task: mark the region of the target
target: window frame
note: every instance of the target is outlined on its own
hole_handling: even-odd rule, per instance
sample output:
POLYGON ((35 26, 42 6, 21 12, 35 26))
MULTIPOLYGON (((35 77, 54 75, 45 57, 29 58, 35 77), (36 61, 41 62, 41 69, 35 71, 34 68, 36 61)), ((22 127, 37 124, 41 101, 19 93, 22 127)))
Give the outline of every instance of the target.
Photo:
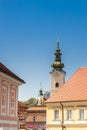
POLYGON ((8 90, 7 86, 6 86, 2 84, 1 89, 2 94, 1 97, 1 115, 7 115, 7 104, 8 94, 8 90))
POLYGON ((79 118, 79 120, 85 120, 85 107, 80 107, 78 112, 79 118), (82 110, 83 110, 83 111, 82 112, 82 110), (82 114, 84 115, 81 115, 82 114))
POLYGON ((67 109, 67 120, 72 120, 72 110, 71 109, 67 109))
POLYGON ((59 109, 55 109, 54 111, 54 115, 53 118, 54 116, 54 121, 56 121, 60 120, 60 113, 59 109), (58 113, 57 114, 59 115, 56 115, 56 113, 57 111, 58 113))
POLYGON ((33 122, 36 122, 37 120, 37 116, 33 116, 33 122))
POLYGON ((72 121, 73 119, 73 107, 67 107, 66 110, 66 120, 68 121, 72 121))

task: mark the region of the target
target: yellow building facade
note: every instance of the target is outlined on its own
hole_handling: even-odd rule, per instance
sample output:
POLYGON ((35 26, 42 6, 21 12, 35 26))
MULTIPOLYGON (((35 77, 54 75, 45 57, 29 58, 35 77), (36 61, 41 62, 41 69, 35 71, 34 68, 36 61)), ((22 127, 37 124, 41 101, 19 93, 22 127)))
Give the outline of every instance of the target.
POLYGON ((43 91, 41 88, 39 91, 38 100, 37 104, 33 105, 34 106, 29 106, 29 107, 26 112, 27 112, 26 127, 27 130, 46 130, 46 105, 44 105, 44 98, 43 91))
POLYGON ((26 129, 29 130, 46 130, 46 106, 44 105, 41 106, 35 105, 36 106, 32 106, 27 109, 27 114, 26 125, 26 129))
POLYGON ((87 130, 87 101, 83 101, 81 102, 70 102, 66 103, 68 102, 60 103, 51 103, 49 104, 48 102, 47 107, 47 121, 46 119, 47 126, 47 130, 87 130))

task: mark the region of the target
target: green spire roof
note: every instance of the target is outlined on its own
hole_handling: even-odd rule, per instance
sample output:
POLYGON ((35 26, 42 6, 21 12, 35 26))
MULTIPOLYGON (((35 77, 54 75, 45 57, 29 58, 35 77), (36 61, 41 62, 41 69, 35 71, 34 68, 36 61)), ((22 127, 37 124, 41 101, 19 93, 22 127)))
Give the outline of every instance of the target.
POLYGON ((61 57, 62 53, 60 52, 59 43, 57 40, 57 46, 55 52, 55 60, 53 64, 52 63, 53 70, 57 70, 61 71, 64 66, 63 62, 62 64, 61 61, 61 57))

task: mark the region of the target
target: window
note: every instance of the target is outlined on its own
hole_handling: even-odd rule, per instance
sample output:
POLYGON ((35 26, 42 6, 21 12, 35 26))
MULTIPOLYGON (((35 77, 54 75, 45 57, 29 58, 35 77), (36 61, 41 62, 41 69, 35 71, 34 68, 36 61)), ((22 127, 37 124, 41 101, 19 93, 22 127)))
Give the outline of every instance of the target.
POLYGON ((27 117, 26 120, 27 123, 29 121, 29 117, 27 117))
POLYGON ((6 89, 8 88, 3 87, 2 92, 2 106, 6 107, 6 102, 7 97, 7 93, 6 89))
POLYGON ((71 109, 67 109, 67 120, 71 120, 72 118, 72 110, 71 109))
POLYGON ((15 112, 16 102, 16 88, 15 90, 14 86, 11 86, 10 91, 10 116, 14 117, 15 116, 15 112))
POLYGON ((42 121, 46 121, 46 116, 42 116, 42 121))
POLYGON ((57 89, 59 87, 59 83, 56 83, 55 86, 57 89))
POLYGON ((7 97, 8 99, 7 94, 7 87, 6 86, 2 86, 2 90, 1 101, 2 105, 0 106, 2 107, 1 111, 2 115, 6 115, 7 107, 7 97))
POLYGON ((6 101, 4 100, 2 100, 2 106, 6 106, 6 101))
POLYGON ((10 106, 14 108, 14 104, 15 104, 14 100, 11 100, 10 102, 10 106))
POLYGON ((80 109, 79 110, 79 119, 82 120, 84 119, 84 109, 82 108, 80 109))
POLYGON ((38 120, 37 119, 36 116, 33 116, 33 120, 34 122, 38 120))
POLYGON ((55 110, 54 113, 54 120, 59 120, 59 110, 55 110))

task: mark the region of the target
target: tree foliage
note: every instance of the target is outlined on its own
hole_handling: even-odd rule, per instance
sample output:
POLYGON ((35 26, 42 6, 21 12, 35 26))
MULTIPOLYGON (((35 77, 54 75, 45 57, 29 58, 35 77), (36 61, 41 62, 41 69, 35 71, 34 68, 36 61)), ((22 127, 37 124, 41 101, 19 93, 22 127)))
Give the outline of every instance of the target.
POLYGON ((22 102, 26 105, 30 105, 29 106, 37 104, 37 99, 33 98, 32 98, 28 99, 29 100, 22 102))

